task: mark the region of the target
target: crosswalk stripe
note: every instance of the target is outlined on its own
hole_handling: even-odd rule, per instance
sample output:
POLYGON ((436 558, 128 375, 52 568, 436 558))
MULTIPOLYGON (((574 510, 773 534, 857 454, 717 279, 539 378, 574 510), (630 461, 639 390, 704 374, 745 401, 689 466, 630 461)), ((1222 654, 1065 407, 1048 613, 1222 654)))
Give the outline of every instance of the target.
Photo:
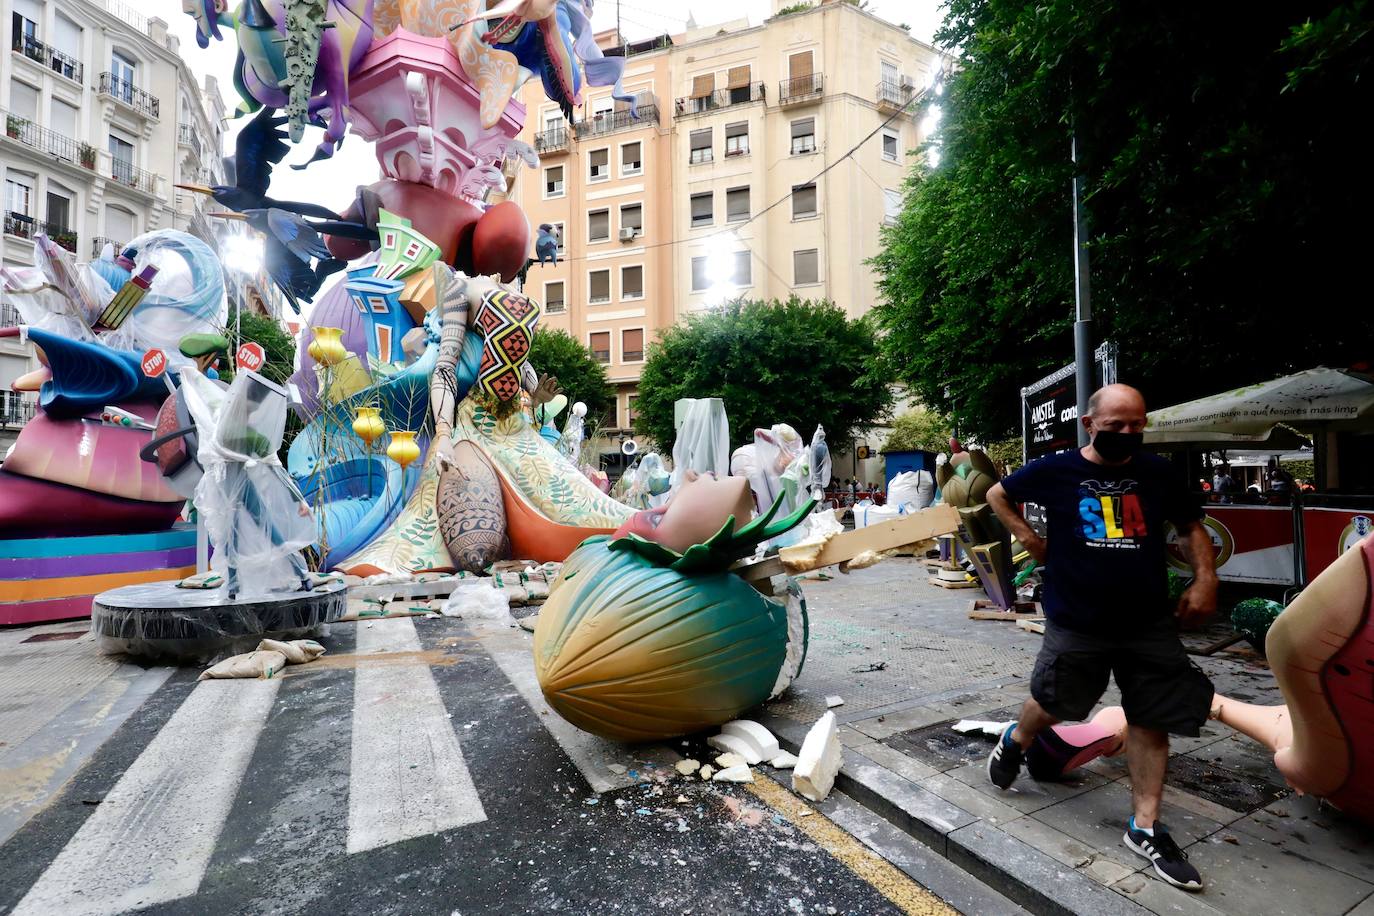
POLYGON ((377 653, 420 651, 421 647, 411 618, 377 620, 358 630, 358 663, 355 684, 350 779, 347 853, 354 854, 487 819, 430 667, 419 660, 399 664, 364 658, 377 653))
POLYGON ((280 686, 280 680, 210 681, 199 683, 14 909, 13 916, 60 913, 66 916, 103 916, 179 899, 196 894, 280 686))

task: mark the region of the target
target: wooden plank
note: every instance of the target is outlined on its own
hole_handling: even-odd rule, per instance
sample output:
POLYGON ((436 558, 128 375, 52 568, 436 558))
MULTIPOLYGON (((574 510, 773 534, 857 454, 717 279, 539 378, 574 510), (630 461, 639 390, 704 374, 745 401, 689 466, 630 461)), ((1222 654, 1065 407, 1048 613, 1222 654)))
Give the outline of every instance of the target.
POLYGON ((1024 631, 1043 635, 1045 632, 1045 624, 1029 620, 1021 620, 1017 622, 1017 627, 1024 631))
POLYGON ((954 590, 958 589, 977 588, 981 587, 978 582, 969 580, 961 581, 949 581, 932 577, 927 580, 931 584, 946 589, 954 590))
POLYGON ((1045 615, 1029 613, 1020 613, 1009 611, 977 610, 972 610, 968 612, 969 619, 978 620, 1012 621, 1023 620, 1043 620, 1045 615))
POLYGON ((848 561, 867 551, 882 551, 930 539, 938 535, 956 531, 959 524, 958 512, 949 505, 940 505, 878 524, 834 535, 818 552, 814 548, 802 545, 781 549, 779 557, 789 573, 795 575, 848 561))

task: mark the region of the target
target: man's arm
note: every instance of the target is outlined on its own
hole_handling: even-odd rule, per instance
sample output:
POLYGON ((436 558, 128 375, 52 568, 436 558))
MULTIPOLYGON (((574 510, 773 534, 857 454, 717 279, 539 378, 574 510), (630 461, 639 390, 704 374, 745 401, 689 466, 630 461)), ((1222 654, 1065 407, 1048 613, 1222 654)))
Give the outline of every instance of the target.
POLYGON ((1180 598, 1176 614, 1182 624, 1189 625, 1216 612, 1218 581, 1215 565, 1215 548, 1202 520, 1194 520, 1178 527, 1177 544, 1193 571, 1194 580, 1180 598))
POLYGON ((1029 524, 1020 510, 1007 494, 1001 483, 997 483, 988 491, 987 498, 988 503, 1008 530, 1039 564, 1044 564, 1046 556, 1046 542, 1029 524))

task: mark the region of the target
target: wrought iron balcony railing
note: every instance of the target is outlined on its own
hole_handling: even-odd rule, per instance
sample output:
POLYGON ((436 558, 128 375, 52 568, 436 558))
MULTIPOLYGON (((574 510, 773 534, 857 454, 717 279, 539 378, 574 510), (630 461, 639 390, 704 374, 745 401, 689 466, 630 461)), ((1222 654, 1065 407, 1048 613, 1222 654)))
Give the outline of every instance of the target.
POLYGON ((195 153, 198 158, 202 155, 202 147, 200 139, 193 124, 182 124, 178 126, 178 141, 183 145, 190 147, 195 153))
POLYGON ((117 158, 111 158, 110 178, 122 184, 151 195, 156 194, 156 177, 153 173, 137 167, 131 163, 117 158))
POLYGON ((823 94, 823 74, 816 73, 810 75, 781 81, 779 85, 779 105, 784 106, 794 105, 814 101, 823 94))
POLYGON ((93 237, 91 247, 91 258, 96 259, 100 258, 106 244, 111 244, 116 255, 122 250, 123 246, 121 242, 111 239, 103 237, 93 237))
POLYGON ((537 153, 550 153, 567 150, 569 142, 569 131, 565 128, 561 127, 543 131, 535 135, 535 149, 537 153))
POLYGON ((128 81, 115 76, 112 72, 101 72, 99 84, 99 91, 119 101, 138 112, 153 119, 160 118, 160 102, 158 98, 145 91, 138 88, 128 81))
POLYGON ((627 110, 609 112, 577 123, 574 127, 575 135, 579 139, 616 133, 621 131, 656 126, 658 122, 658 106, 656 102, 648 102, 637 105, 637 117, 627 110))
POLYGON ((13 211, 7 211, 4 216, 4 234, 31 240, 37 233, 42 233, 61 247, 74 253, 77 249, 78 236, 76 231, 60 223, 39 220, 29 215, 13 211))
POLYGON ((84 70, 83 64, 73 57, 23 33, 15 33, 13 37, 13 50, 49 69, 61 76, 79 83, 82 81, 84 70))
POLYGON ((6 391, 0 391, 0 428, 16 428, 21 427, 33 418, 35 410, 35 400, 23 397, 18 392, 6 391))
POLYGON ((5 123, 5 136, 61 160, 95 170, 98 162, 98 152, 95 147, 42 127, 32 121, 7 112, 4 117, 5 123))
POLYGON ((38 221, 33 216, 13 211, 6 211, 4 215, 4 234, 26 239, 31 239, 39 229, 38 221))
POLYGON ((761 81, 738 87, 716 90, 705 95, 676 98, 674 109, 676 116, 686 116, 700 114, 751 102, 764 100, 766 95, 765 86, 761 81))
POLYGON ((914 86, 901 84, 885 80, 878 83, 876 90, 876 100, 880 109, 898 109, 904 107, 912 100, 915 90, 914 86))

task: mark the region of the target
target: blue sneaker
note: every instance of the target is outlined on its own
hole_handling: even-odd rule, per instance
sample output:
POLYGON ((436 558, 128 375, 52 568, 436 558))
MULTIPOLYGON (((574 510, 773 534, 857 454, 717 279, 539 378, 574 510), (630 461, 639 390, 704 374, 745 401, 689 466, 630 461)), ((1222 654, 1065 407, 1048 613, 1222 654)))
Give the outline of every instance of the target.
POLYGON ((1015 722, 1006 728, 988 757, 987 768, 989 778, 993 785, 1001 789, 1008 789, 1019 775, 1023 759, 1023 749, 1011 738, 1015 727, 1015 722))
POLYGON ((1189 863, 1187 854, 1180 849, 1162 823, 1156 821, 1150 832, 1137 829, 1133 815, 1128 822, 1128 828, 1123 839, 1126 846, 1150 861, 1156 874, 1163 880, 1172 885, 1190 891, 1199 891, 1203 889, 1203 882, 1197 869, 1189 863))

